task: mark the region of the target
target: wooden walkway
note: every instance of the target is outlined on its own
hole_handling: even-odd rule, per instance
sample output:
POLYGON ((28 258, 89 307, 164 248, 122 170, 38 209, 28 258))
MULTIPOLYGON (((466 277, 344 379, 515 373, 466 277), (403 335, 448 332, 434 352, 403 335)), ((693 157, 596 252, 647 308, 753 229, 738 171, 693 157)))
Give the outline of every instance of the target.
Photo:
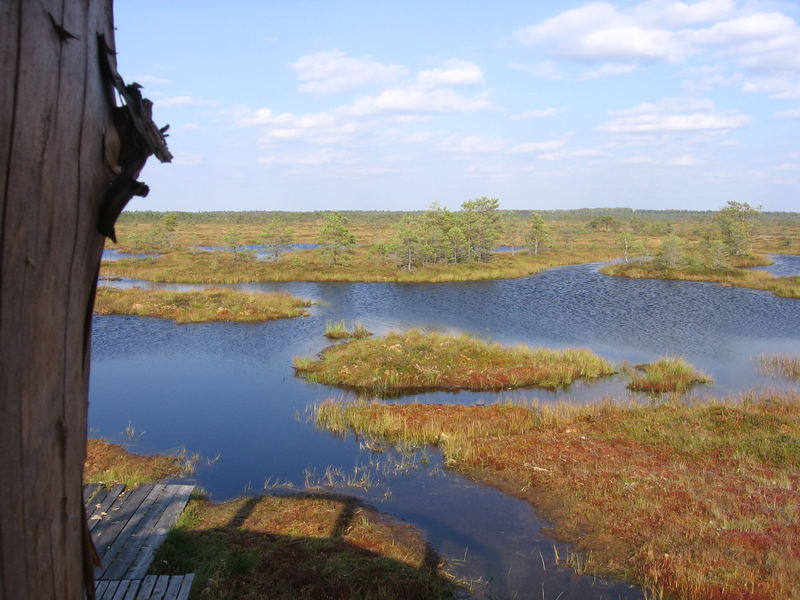
POLYGON ((89 526, 94 543, 103 565, 95 571, 97 600, 186 600, 195 575, 169 576, 145 576, 154 555, 186 505, 194 485, 154 484, 127 489, 121 484, 107 489, 98 484, 85 484, 83 490, 89 526))

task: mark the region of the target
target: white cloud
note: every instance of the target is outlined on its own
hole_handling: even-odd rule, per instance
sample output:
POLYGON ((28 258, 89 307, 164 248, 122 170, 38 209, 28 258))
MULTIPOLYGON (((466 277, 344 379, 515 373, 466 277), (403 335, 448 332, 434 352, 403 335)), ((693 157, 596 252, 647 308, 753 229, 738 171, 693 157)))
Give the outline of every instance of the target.
POLYGON ((389 89, 375 96, 367 97, 356 100, 348 109, 352 114, 362 116, 383 113, 467 113, 485 110, 491 107, 491 103, 487 100, 485 94, 481 94, 471 97, 465 97, 452 90, 446 88, 438 89, 432 89, 415 86, 408 86, 403 88, 389 89))
POLYGON ((535 158, 542 160, 551 160, 549 161, 562 160, 572 158, 598 158, 606 156, 606 153, 598 149, 587 148, 570 151, 563 151, 538 154, 535 158))
POLYGON ((800 72, 800 27, 794 19, 782 13, 757 11, 752 4, 738 7, 732 0, 707 0, 690 4, 663 0, 649 0, 619 8, 607 2, 592 2, 563 12, 540 23, 519 30, 515 36, 522 45, 541 45, 553 56, 564 59, 598 62, 635 63, 660 62, 680 63, 701 52, 713 52, 718 56, 734 57, 740 65, 752 70, 800 72))
POLYGON ((617 63, 607 63, 593 70, 582 73, 578 78, 579 81, 597 79, 610 76, 626 74, 630 73, 636 70, 637 66, 633 64, 617 63))
POLYGON ((692 53, 692 48, 681 36, 663 28, 655 27, 646 23, 647 19, 641 15, 620 12, 613 5, 603 2, 593 2, 564 12, 539 24, 524 28, 517 32, 517 40, 524 45, 547 45, 555 56, 572 59, 611 62, 640 61, 662 61, 677 62, 683 60, 692 53))
POLYGON ((536 109, 510 116, 509 119, 516 121, 527 121, 537 119, 552 117, 564 112, 564 108, 548 108, 544 109, 536 109))
POLYGON ((780 118, 800 118, 800 107, 793 109, 789 109, 777 112, 776 112, 774 116, 780 118))
POLYGON ((349 57, 342 51, 337 49, 328 51, 302 56, 291 65, 301 83, 298 87, 298 91, 319 94, 332 94, 367 85, 392 81, 406 74, 408 70, 400 65, 382 63, 365 58, 355 58, 349 57))
POLYGON ((468 61, 457 59, 452 59, 445 62, 442 68, 421 71, 417 77, 419 85, 425 87, 433 87, 453 85, 484 84, 483 72, 477 64, 468 61))
POLYGON ((187 122, 187 123, 182 124, 181 129, 188 130, 201 130, 202 128, 199 124, 191 122, 187 122))
POLYGON ((602 131, 613 133, 624 133, 645 134, 671 132, 728 131, 746 126, 752 119, 734 110, 716 111, 713 102, 706 100, 671 98, 655 103, 644 103, 628 109, 611 113, 615 118, 601 127, 602 131))
POLYGON ((218 102, 201 99, 192 96, 184 95, 182 96, 177 96, 155 100, 155 104, 160 107, 176 107, 217 105, 218 102))
POLYGON ((169 79, 152 75, 145 74, 134 78, 135 82, 146 85, 148 84, 155 85, 169 85, 173 83, 173 81, 169 79))
POLYGON ((569 137, 570 136, 566 135, 559 138, 538 142, 532 142, 520 144, 513 147, 508 151, 512 153, 537 153, 558 150, 567 144, 569 137))
POLYGON ((497 152, 501 150, 506 146, 506 142, 499 138, 494 138, 482 136, 468 135, 450 135, 441 140, 435 147, 437 150, 464 154, 497 152))
POLYGON ((677 156, 670 159, 666 162, 670 165, 677 166, 694 166, 700 163, 693 155, 689 154, 685 154, 683 155, 677 156))
POLYGON ((772 99, 795 99, 800 98, 800 82, 797 78, 785 77, 766 77, 751 79, 745 82, 741 89, 744 93, 765 93, 772 99))

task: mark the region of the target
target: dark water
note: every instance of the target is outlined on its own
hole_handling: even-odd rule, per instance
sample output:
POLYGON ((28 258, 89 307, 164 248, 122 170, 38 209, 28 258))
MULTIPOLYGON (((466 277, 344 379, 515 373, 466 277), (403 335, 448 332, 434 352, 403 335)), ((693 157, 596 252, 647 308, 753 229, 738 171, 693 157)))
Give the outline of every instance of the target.
POLYGON ((160 256, 160 254, 135 254, 125 253, 113 248, 107 248, 103 250, 102 256, 102 260, 107 261, 113 261, 125 258, 154 258, 160 256))
POLYGON ((765 270, 777 276, 800 276, 800 255, 768 255, 768 257, 775 262, 771 265, 760 267, 754 267, 753 270, 765 270))
MULTIPOLYGON (((197 480, 219 500, 262 489, 266 478, 303 485, 308 471, 321 475, 329 465, 349 474, 362 467, 376 483, 368 491, 352 490, 385 511, 419 525, 460 576, 492 580, 488 588, 500 598, 638 598, 640 594, 626 586, 602 584, 553 565, 553 543, 540 533, 543 525, 529 505, 441 470, 439 454, 429 450, 427 465, 420 455, 412 458, 414 468, 387 467, 388 454, 373 454, 352 438, 343 439, 315 430, 306 417, 308 408, 323 399, 344 393, 293 377, 291 357, 315 354, 328 344, 322 334, 327 320, 357 320, 377 334, 414 327, 466 332, 497 341, 554 347, 584 346, 613 361, 645 362, 661 356, 681 354, 716 380, 696 393, 722 395, 757 388, 792 388, 792 384, 759 374, 756 359, 763 352, 796 352, 800 345, 800 302, 761 292, 702 283, 614 278, 597 273, 598 264, 558 268, 525 279, 443 284, 275 283, 235 286, 247 290, 282 290, 326 302, 311 317, 258 324, 217 323, 182 325, 160 319, 123 316, 95 316, 90 415, 91 433, 119 440, 128 421, 145 434, 133 445, 136 452, 159 452, 183 446, 219 461, 199 468, 197 480)), ((423 394, 397 401, 470 403, 492 401, 499 397, 583 402, 607 395, 626 397, 625 380, 613 378, 559 392, 536 390, 496 393, 423 394)), ((157 286, 187 290, 186 284, 157 286)))

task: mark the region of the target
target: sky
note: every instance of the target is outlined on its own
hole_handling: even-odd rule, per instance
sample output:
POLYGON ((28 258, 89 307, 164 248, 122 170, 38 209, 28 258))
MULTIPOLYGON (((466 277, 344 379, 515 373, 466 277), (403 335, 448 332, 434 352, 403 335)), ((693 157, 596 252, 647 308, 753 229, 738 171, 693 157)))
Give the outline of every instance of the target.
POLYGON ((561 209, 591 207, 716 210, 732 199, 774 211, 800 211, 800 3, 732 0, 607 2, 428 0, 383 1, 115 0, 115 20, 119 70, 127 82, 137 81, 154 103, 155 122, 170 125, 168 142, 175 160, 163 166, 152 157, 140 177, 152 188, 148 197, 131 200, 129 210, 418 210, 437 202, 453 210, 471 197, 497 197, 506 209, 561 209))

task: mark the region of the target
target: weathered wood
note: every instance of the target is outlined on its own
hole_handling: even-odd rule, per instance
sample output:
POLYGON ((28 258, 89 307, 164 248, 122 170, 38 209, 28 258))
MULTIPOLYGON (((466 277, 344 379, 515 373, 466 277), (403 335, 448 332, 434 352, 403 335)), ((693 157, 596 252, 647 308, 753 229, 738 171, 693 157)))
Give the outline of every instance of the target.
POLYGON ((120 505, 116 511, 114 505, 110 510, 115 511, 102 524, 93 530, 92 539, 101 557, 104 553, 104 548, 108 548, 129 520, 140 506, 145 498, 153 487, 144 485, 138 487, 122 496, 120 505))
POLYGON ((124 598, 127 594, 128 589, 131 584, 131 580, 121 580, 115 594, 110 600, 124 600, 124 598))
POLYGON ((163 575, 158 577, 157 581, 152 591, 152 598, 161 600, 168 587, 170 577, 166 575, 163 575))
POLYGON ((104 519, 106 514, 110 510, 112 505, 118 500, 119 496, 124 490, 125 486, 121 484, 117 484, 111 488, 101 502, 96 503, 93 509, 89 515, 89 529, 92 530, 97 526, 100 521, 104 519))
POLYGON ((113 579, 125 577, 134 578, 140 578, 144 576, 148 567, 152 556, 148 557, 144 570, 140 570, 143 560, 138 558, 140 552, 154 534, 155 529, 164 511, 169 505, 172 498, 176 492, 175 488, 170 486, 164 486, 161 491, 161 495, 143 517, 136 531, 126 540, 123 548, 113 557, 112 561, 102 574, 102 578, 113 579))
POLYGON ((190 591, 194 580, 194 574, 188 574, 184 576, 182 584, 178 594, 175 600, 188 600, 190 591))
POLYGON ((136 600, 141 587, 142 582, 137 580, 132 580, 130 584, 126 594, 123 600, 136 600))
MULTIPOLYGON (((100 556, 103 561, 106 569, 110 563, 123 548, 128 540, 134 532, 147 523, 147 517, 151 507, 158 500, 162 493, 164 488, 164 484, 155 484, 136 512, 131 517, 110 546, 106 548, 99 548, 100 556)), ((99 577, 105 572, 102 568, 96 573, 99 577)))
POLYGON ((140 578, 144 576, 152 561, 154 554, 166 537, 169 531, 173 527, 188 501, 194 486, 188 485, 173 485, 174 494, 164 508, 160 517, 149 536, 145 540, 137 556, 123 576, 133 578, 140 578))
MULTIPOLYGON (((85 532, 81 478, 85 452, 91 316, 97 274, 104 240, 98 232, 99 217, 108 191, 121 174, 107 160, 104 140, 116 133, 114 115, 124 114, 113 105, 112 85, 100 56, 113 65, 113 57, 98 46, 99 39, 113 49, 112 0, 3 0, 0 4, 0 198, 0 456, 4 459, 0 481, 0 600, 53 598, 77 600, 95 592, 88 563, 91 544, 85 532)), ((125 131, 120 146, 142 150, 141 163, 153 148, 130 144, 125 131)), ((124 195, 116 199, 120 206, 126 201, 124 195)))

